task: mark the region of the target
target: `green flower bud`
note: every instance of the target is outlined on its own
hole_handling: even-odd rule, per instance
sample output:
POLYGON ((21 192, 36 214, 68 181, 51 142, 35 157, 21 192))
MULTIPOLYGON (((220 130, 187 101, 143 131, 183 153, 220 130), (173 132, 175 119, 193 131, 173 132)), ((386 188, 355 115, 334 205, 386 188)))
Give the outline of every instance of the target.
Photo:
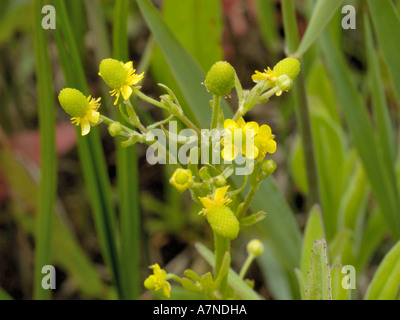
POLYGON ((261 241, 257 239, 254 239, 250 241, 247 246, 247 252, 252 255, 255 256, 259 256, 262 254, 264 250, 264 246, 262 242, 261 241))
POLYGON ((121 123, 117 122, 114 122, 108 126, 108 130, 111 136, 114 137, 118 135, 122 130, 122 128, 121 123))
POLYGON ((227 182, 225 178, 221 175, 218 176, 214 178, 214 183, 216 187, 221 187, 225 186, 227 182))
POLYGON ((287 75, 291 80, 295 80, 298 75, 300 71, 300 61, 294 58, 285 58, 279 62, 274 66, 273 71, 278 77, 282 75, 287 75))
POLYGON ((206 216, 209 223, 214 232, 220 236, 231 240, 235 239, 238 235, 240 226, 239 227, 239 222, 234 214, 231 209, 226 206, 218 206, 207 212, 206 216))
POLYGON ((220 96, 224 96, 229 94, 233 88, 235 84, 235 71, 233 67, 229 63, 225 61, 219 61, 214 64, 207 73, 205 83, 207 90, 213 95, 220 96))
POLYGON ((293 84, 293 80, 288 76, 286 75, 282 75, 280 76, 279 76, 276 82, 276 84, 280 89, 280 90, 284 91, 288 91, 292 88, 293 84))
POLYGON ((85 96, 77 89, 65 88, 60 93, 58 97, 60 104, 66 113, 67 113, 72 117, 83 117, 88 109, 89 107, 89 102, 85 96))
POLYGON ((262 162, 261 169, 264 175, 267 176, 271 174, 276 170, 277 166, 275 162, 271 159, 267 159, 269 160, 265 160, 262 162))
POLYGON ((155 288, 154 279, 149 277, 145 279, 144 283, 144 287, 149 290, 154 290, 155 288))
POLYGON ((114 59, 109 58, 101 61, 100 66, 100 70, 99 74, 110 88, 117 89, 121 88, 124 84, 129 75, 128 76, 128 71, 124 68, 124 64, 119 61, 114 59))

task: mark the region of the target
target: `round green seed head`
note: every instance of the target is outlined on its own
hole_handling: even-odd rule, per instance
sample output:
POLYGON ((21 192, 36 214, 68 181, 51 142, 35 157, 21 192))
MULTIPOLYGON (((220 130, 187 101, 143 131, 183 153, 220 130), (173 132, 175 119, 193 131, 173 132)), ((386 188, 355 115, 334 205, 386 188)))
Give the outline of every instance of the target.
POLYGON ((120 61, 113 59, 109 58, 101 61, 100 66, 100 74, 105 82, 110 88, 117 89, 121 88, 124 84, 128 76, 128 72, 120 61))
POLYGON ((67 113, 72 117, 83 117, 88 109, 89 103, 87 99, 79 90, 70 88, 64 88, 59 94, 58 99, 60 104, 66 113, 67 113))
POLYGON ((254 255, 254 256, 258 256, 262 254, 264 250, 264 246, 262 242, 261 241, 257 239, 253 239, 248 243, 247 248, 248 253, 254 255))
POLYGON ((214 208, 207 212, 207 219, 210 225, 214 232, 220 236, 231 240, 235 239, 238 235, 240 226, 239 227, 239 222, 234 214, 231 209, 225 206, 220 206, 214 208))
POLYGON ((298 75, 300 71, 300 61, 294 58, 285 58, 276 64, 273 69, 273 73, 274 71, 278 77, 282 75, 288 75, 291 80, 295 80, 298 75))
POLYGON ((212 94, 218 96, 224 96, 229 94, 233 88, 235 84, 235 71, 233 67, 229 63, 225 61, 219 61, 214 64, 207 73, 205 83, 207 90, 212 94))

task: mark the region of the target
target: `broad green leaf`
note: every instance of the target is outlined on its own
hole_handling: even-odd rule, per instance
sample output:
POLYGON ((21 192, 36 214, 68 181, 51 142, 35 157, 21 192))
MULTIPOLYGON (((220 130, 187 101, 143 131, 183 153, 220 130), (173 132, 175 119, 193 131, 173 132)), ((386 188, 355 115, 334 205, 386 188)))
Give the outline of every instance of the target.
POLYGON ((397 185, 394 185, 393 181, 390 177, 390 173, 391 169, 386 167, 378 151, 378 147, 375 141, 375 137, 364 102, 353 82, 349 74, 348 69, 344 62, 341 54, 335 46, 326 32, 321 38, 322 49, 327 62, 332 79, 336 89, 338 100, 341 105, 344 117, 347 123, 355 145, 359 154, 376 198, 381 208, 391 232, 394 237, 400 238, 400 223, 398 191, 397 185))
POLYGON ((389 72, 391 77, 397 98, 397 101, 400 101, 400 73, 397 71, 400 70, 400 61, 397 53, 400 52, 400 34, 396 31, 400 29, 400 20, 399 15, 392 1, 387 1, 367 0, 368 4, 378 41, 384 57, 389 68, 389 72))
POLYGON ((374 276, 367 290, 365 297, 366 300, 392 300, 396 298, 396 295, 400 287, 400 240, 385 256, 374 275, 374 276))
POLYGON ((304 54, 315 41, 321 33, 325 28, 339 7, 343 0, 319 0, 316 5, 313 11, 310 21, 308 25, 305 33, 295 54, 295 56, 300 57, 304 55, 304 54))
POLYGON ((329 266, 328 261, 326 255, 326 243, 324 239, 317 239, 314 243, 311 260, 311 264, 309 269, 306 293, 306 300, 331 300, 331 283, 329 266))
POLYGON ((304 235, 303 240, 301 255, 301 271, 304 279, 306 282, 308 271, 310 267, 310 263, 314 244, 317 239, 325 238, 324 224, 322 218, 321 210, 318 205, 314 205, 309 214, 304 235))
MULTIPOLYGON (((235 290, 238 295, 247 300, 260 300, 261 298, 247 283, 242 280, 236 272, 229 268, 228 275, 228 282, 231 287, 235 290)), ((200 243, 195 244, 197 250, 202 257, 213 267, 215 266, 215 257, 213 253, 206 247, 200 243)))
POLYGON ((332 300, 349 300, 350 298, 351 289, 345 289, 342 284, 343 278, 344 278, 344 274, 342 272, 342 265, 340 264, 336 264, 331 267, 330 273, 331 277, 331 282, 332 300))

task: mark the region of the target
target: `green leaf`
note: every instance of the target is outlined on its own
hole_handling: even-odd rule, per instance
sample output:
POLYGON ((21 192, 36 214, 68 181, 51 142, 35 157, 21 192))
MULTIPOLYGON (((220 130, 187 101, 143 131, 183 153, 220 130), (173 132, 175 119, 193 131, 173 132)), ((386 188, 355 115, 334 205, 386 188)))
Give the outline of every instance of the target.
POLYGON ((342 272, 342 265, 338 264, 334 264, 331 268, 330 272, 331 278, 332 300, 349 300, 350 298, 351 289, 345 289, 342 284, 343 279, 344 275, 342 272))
POLYGON ((5 291, 0 286, 0 300, 13 300, 11 296, 5 291))
POLYGON ((343 0, 319 0, 316 5, 313 11, 310 21, 308 25, 305 33, 295 54, 295 56, 300 57, 304 55, 305 53, 315 41, 327 25, 332 18, 339 7, 343 0))
POLYGON ((376 33, 379 44, 386 62, 389 68, 389 72, 391 77, 397 98, 397 101, 400 101, 400 73, 397 71, 400 70, 400 61, 397 54, 400 50, 400 34, 395 30, 400 30, 400 18, 392 1, 384 1, 368 0, 367 2, 376 33))
POLYGON ((311 263, 308 275, 307 287, 306 294, 306 300, 331 300, 331 283, 329 266, 328 261, 326 255, 326 243, 324 239, 319 239, 314 242, 312 253, 311 263))
POLYGON ((391 300, 395 299, 400 286, 400 240, 385 256, 374 275, 374 276, 367 290, 365 297, 366 300, 391 300))
POLYGON ((398 191, 397 185, 392 182, 391 174, 392 168, 386 166, 381 158, 374 134, 364 102, 350 76, 341 54, 333 43, 328 34, 324 33, 321 43, 324 55, 326 59, 333 82, 336 88, 337 96, 342 108, 344 117, 347 123, 356 147, 361 159, 375 196, 381 208, 391 232, 395 238, 400 238, 400 223, 398 191))
POLYGON ((317 239, 325 238, 325 234, 321 211, 320 207, 318 205, 314 205, 309 214, 304 234, 301 255, 301 271, 304 279, 306 280, 308 271, 309 270, 312 253, 312 251, 314 244, 317 239))
POLYGON ((296 277, 299 285, 301 301, 305 299, 305 295, 306 285, 305 279, 300 269, 298 268, 296 268, 295 271, 296 277))

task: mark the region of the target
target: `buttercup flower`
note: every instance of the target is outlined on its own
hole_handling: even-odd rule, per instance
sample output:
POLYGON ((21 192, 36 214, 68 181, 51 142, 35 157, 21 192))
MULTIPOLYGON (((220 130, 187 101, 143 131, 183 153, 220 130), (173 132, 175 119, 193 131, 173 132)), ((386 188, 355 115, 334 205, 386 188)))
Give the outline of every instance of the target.
POLYGON ((167 274, 165 270, 161 269, 159 265, 156 262, 156 264, 149 267, 149 268, 153 270, 153 275, 151 275, 145 280, 144 285, 147 289, 157 291, 161 289, 165 297, 170 298, 170 295, 171 287, 167 280, 166 279, 167 274))
MULTIPOLYGON (((268 66, 268 69, 264 69, 264 72, 260 72, 256 70, 252 77, 252 80, 257 83, 265 80, 267 83, 271 83, 271 85, 275 84, 275 83, 280 76, 285 75, 289 77, 293 82, 298 75, 300 71, 300 63, 297 59, 293 58, 285 58, 276 64, 272 71, 268 66)), ((277 96, 279 96, 283 93, 281 90, 276 93, 277 96)))
POLYGON ((116 97, 114 104, 115 106, 117 104, 121 93, 124 99, 124 100, 128 100, 131 95, 133 91, 131 87, 136 85, 140 83, 144 76, 144 72, 139 75, 135 73, 136 71, 133 67, 133 62, 131 61, 124 64, 124 63, 114 59, 109 58, 102 60, 100 66, 100 70, 99 75, 101 76, 108 86, 114 89, 110 91, 111 95, 116 97))
POLYGON ((209 212, 215 208, 225 206, 231 202, 232 200, 226 197, 225 196, 226 193, 229 187, 230 186, 227 186, 216 189, 214 195, 207 197, 199 197, 200 202, 201 202, 204 207, 199 213, 205 215, 209 212))
POLYGON ((255 137, 255 144, 257 149, 258 147, 258 158, 257 156, 258 161, 262 161, 265 157, 267 153, 274 154, 277 148, 276 140, 275 142, 274 139, 275 136, 272 133, 271 128, 267 125, 263 124, 265 125, 262 125, 258 128, 257 133, 255 137))
POLYGON ((185 191, 188 188, 193 184, 193 179, 192 177, 193 175, 191 171, 192 170, 177 168, 170 179, 170 183, 174 186, 181 192, 185 191))
POLYGON ((90 131, 91 126, 90 123, 95 124, 99 122, 100 117, 100 113, 97 111, 100 105, 101 98, 95 99, 90 96, 86 98, 79 90, 68 88, 64 88, 60 93, 58 97, 60 104, 64 110, 71 116, 72 123, 78 126, 81 125, 81 132, 82 136, 87 135, 90 131))
POLYGON ((236 122, 231 119, 225 120, 224 125, 224 129, 225 131, 224 136, 221 142, 224 148, 221 152, 223 159, 227 161, 233 161, 237 156, 239 152, 249 159, 254 159, 258 157, 259 151, 254 142, 254 138, 259 128, 258 124, 255 122, 250 122, 246 123, 242 117, 236 122))

